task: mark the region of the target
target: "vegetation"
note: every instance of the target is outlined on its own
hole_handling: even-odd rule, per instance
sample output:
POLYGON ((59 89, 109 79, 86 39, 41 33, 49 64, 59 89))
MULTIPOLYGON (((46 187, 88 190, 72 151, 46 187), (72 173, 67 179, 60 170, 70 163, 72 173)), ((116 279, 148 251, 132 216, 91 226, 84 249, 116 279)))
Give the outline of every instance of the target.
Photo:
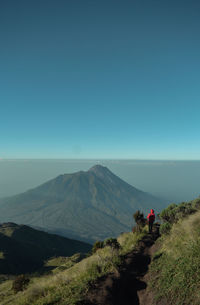
POLYGON ((105 246, 109 246, 113 249, 114 249, 118 250, 120 247, 120 245, 116 238, 109 238, 105 240, 104 244, 105 246))
POLYGON ((138 210, 133 214, 134 221, 135 220, 136 225, 137 226, 132 228, 133 234, 135 231, 139 231, 139 233, 146 224, 147 223, 144 217, 144 214, 138 210))
POLYGON ((56 267, 48 274, 40 276, 34 275, 30 276, 30 281, 28 287, 22 291, 19 291, 16 295, 12 289, 12 280, 3 281, 0 285, 0 295, 2 302, 11 305, 13 304, 18 305, 48 305, 52 304, 63 305, 67 304, 74 305, 79 303, 84 297, 92 283, 105 274, 112 272, 117 272, 119 266, 122 262, 124 255, 134 249, 137 243, 146 233, 146 228, 144 228, 142 233, 124 233, 119 236, 118 239, 109 238, 104 243, 104 247, 97 249, 95 253, 77 262, 72 263, 79 258, 74 255, 71 259, 72 265, 69 266, 70 262, 69 258, 53 258, 46 262, 46 266, 56 267))
POLYGON ((172 227, 172 224, 168 222, 161 224, 160 229, 160 233, 163 234, 168 234, 170 231, 172 227))
POLYGON ((198 198, 189 202, 183 202, 179 204, 178 205, 173 203, 170 205, 159 214, 160 218, 165 222, 168 222, 172 224, 183 218, 196 212, 200 207, 200 198, 198 198))
POLYGON ((13 281, 12 288, 15 293, 20 292, 18 291, 23 291, 27 286, 30 280, 31 279, 27 278, 24 274, 17 276, 15 280, 13 281))
POLYGON ((165 304, 176 305, 191 304, 196 305, 200 304, 199 283, 200 285, 200 271, 199 267, 200 263, 200 212, 198 209, 200 205, 200 198, 187 203, 182 203, 179 205, 171 205, 160 214, 161 218, 166 221, 162 224, 161 229, 162 237, 158 240, 159 250, 154 256, 153 262, 150 267, 150 289, 154 292, 155 296, 154 304, 160 304, 161 299, 165 304))
POLYGON ((87 256, 87 254, 85 254, 77 253, 70 257, 54 257, 46 261, 44 265, 44 269, 42 270, 46 270, 47 275, 50 272, 55 274, 56 273, 60 273, 58 272, 66 270, 68 269, 75 265, 75 264, 79 262, 87 256))
POLYGON ((187 202, 183 202, 179 204, 172 203, 159 214, 159 217, 162 222, 160 229, 161 234, 167 234, 169 233, 171 229, 173 224, 176 223, 186 217, 197 212, 200 208, 200 198, 197 198, 197 199, 187 202))
MULTIPOLYGON (((87 257, 77 253, 70 257, 63 256, 59 257, 55 256, 45 261, 45 266, 48 271, 46 274, 33 274, 28 277, 22 276, 10 278, 4 275, 0 280, 0 297, 2 304, 13 305, 48 305, 52 304, 59 305, 66 305, 64 304, 77 305, 82 303, 86 294, 95 281, 99 278, 113 272, 118 272, 125 255, 134 249, 138 242, 147 232, 147 227, 142 213, 138 211, 134 215, 136 222, 140 229, 133 233, 123 233, 117 238, 108 238, 104 241, 97 241, 93 246, 92 251, 87 257)), ((196 305, 200 304, 200 296, 199 292, 200 276, 200 198, 187 203, 182 203, 178 205, 172 204, 160 213, 162 223, 160 231, 162 235, 158 240, 159 251, 154 255, 150 268, 149 277, 150 288, 155 296, 153 305, 157 305, 161 302, 171 305, 186 305, 191 304, 196 305)), ((10 239, 13 235, 10 225, 6 237, 10 239)), ((0 258, 0 262, 5 260, 4 251, 0 258)))
POLYGON ((29 272, 33 272, 43 267, 45 261, 52 257, 59 256, 71 256, 75 253, 80 252, 86 253, 91 249, 91 245, 81 242, 69 239, 56 235, 40 231, 24 225, 19 225, 12 223, 6 223, 1 225, 0 226, 0 274, 20 274, 29 272))
POLYGON ((102 241, 96 241, 93 246, 92 251, 92 253, 94 253, 99 249, 103 248, 104 246, 104 242, 102 241))

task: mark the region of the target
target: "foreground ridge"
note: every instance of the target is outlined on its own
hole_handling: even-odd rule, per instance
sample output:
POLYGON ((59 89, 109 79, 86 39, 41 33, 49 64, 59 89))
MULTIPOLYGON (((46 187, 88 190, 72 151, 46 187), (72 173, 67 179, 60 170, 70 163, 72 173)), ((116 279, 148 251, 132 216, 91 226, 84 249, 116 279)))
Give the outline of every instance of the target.
POLYGON ((154 252, 154 246, 155 240, 159 237, 158 228, 155 228, 153 233, 144 236, 139 242, 137 247, 131 252, 124 257, 124 262, 116 273, 109 274, 105 276, 100 279, 92 286, 87 295, 85 300, 80 304, 83 305, 139 305, 143 305, 148 304, 150 296, 146 292, 147 285, 145 281, 145 275, 148 270, 148 265, 150 264, 152 255, 154 252))

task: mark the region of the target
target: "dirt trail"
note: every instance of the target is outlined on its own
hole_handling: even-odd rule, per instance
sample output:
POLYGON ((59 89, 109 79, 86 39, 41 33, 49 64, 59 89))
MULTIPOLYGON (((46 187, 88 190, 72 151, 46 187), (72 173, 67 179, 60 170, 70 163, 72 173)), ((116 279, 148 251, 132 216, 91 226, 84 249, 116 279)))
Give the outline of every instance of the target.
POLYGON ((154 243, 158 236, 157 232, 154 232, 145 236, 139 243, 138 247, 133 251, 127 255, 125 257, 124 263, 121 267, 118 274, 110 274, 102 278, 92 287, 87 296, 87 300, 83 304, 92 305, 147 305, 152 304, 152 300, 153 296, 146 291, 147 283, 146 285, 148 266, 155 249, 154 243))

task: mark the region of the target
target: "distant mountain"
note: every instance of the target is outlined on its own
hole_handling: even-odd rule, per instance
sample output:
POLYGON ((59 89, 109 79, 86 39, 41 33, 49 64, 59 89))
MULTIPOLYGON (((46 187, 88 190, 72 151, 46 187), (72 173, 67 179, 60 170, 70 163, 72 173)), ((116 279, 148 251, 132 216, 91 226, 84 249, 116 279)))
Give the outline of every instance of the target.
POLYGON ((40 186, 21 194, 8 198, 0 200, 0 221, 9 221, 26 224, 40 228, 73 238, 83 240, 92 241, 110 236, 116 236, 124 231, 130 231, 133 222, 132 213, 139 209, 146 213, 153 207, 156 211, 160 210, 165 206, 165 202, 149 194, 139 190, 130 185, 115 175, 107 168, 100 165, 96 165, 86 172, 82 171, 76 173, 61 175, 45 183, 40 186))
POLYGON ((91 249, 91 245, 56 235, 43 232, 24 225, 18 225, 14 223, 5 223, 0 225, 0 274, 14 274, 34 271, 43 266, 44 261, 52 257, 57 256, 71 256, 75 253, 79 252, 86 253, 91 249))

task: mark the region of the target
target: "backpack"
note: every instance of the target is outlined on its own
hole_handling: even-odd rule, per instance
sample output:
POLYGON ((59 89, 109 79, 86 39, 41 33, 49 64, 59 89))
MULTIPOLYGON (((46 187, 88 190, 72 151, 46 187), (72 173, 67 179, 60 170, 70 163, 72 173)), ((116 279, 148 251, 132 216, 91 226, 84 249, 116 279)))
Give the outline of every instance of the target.
POLYGON ((155 215, 154 214, 150 214, 148 220, 149 218, 149 222, 154 222, 155 218, 155 215))

